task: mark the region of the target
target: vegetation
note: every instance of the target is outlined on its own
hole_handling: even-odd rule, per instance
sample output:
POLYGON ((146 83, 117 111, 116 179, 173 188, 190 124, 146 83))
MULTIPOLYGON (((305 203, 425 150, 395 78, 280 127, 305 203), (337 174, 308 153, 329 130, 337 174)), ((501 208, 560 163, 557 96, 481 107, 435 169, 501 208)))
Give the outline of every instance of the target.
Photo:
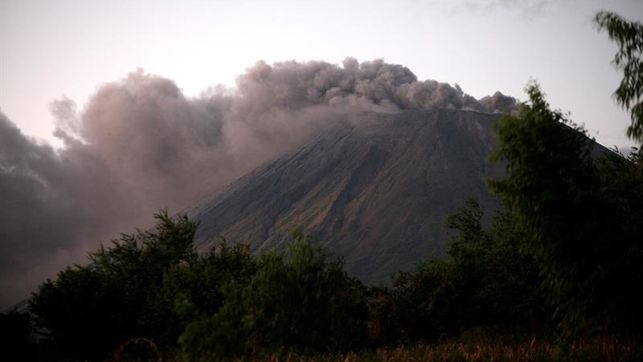
POLYGON ((273 252, 262 255, 251 262, 255 263, 254 274, 244 281, 235 280, 224 285, 224 302, 214 314, 207 314, 191 323, 179 340, 182 351, 189 360, 210 360, 226 356, 295 352, 312 353, 346 351, 364 345, 367 312, 364 287, 345 273, 340 261, 332 261, 320 250, 301 237, 297 237, 281 255, 273 252))
POLYGON ((523 231, 523 245, 537 261, 543 292, 552 307, 563 334, 568 335, 590 332, 597 329, 603 332, 620 332, 627 328, 638 329, 642 320, 641 310, 633 307, 643 302, 628 286, 641 284, 642 240, 643 215, 634 211, 643 201, 643 176, 639 154, 635 152, 628 160, 601 148, 585 135, 583 130, 570 123, 558 112, 550 110, 537 86, 533 85, 528 88, 531 104, 523 107, 519 117, 504 117, 497 125, 499 147, 494 158, 507 162, 506 176, 503 180, 491 182, 491 186, 504 203, 507 212, 513 215, 516 227, 523 231))
POLYGON ((623 72, 624 76, 614 95, 619 105, 630 111, 632 121, 627 130, 627 136, 643 144, 643 25, 639 22, 631 22, 612 12, 602 11, 596 15, 594 20, 600 30, 606 30, 610 39, 616 42, 619 49, 613 60, 614 66, 623 72))
MULTIPOLYGON (((155 228, 124 236, 92 254, 88 264, 71 266, 43 284, 31 299, 27 313, 5 314, 0 319, 4 341, 25 359, 56 360, 151 360, 166 359, 194 361, 242 358, 341 361, 490 360, 642 360, 643 299, 638 289, 643 283, 643 156, 637 149, 627 157, 600 147, 560 112, 551 110, 537 84, 527 87, 530 100, 514 115, 505 115, 496 125, 498 148, 493 158, 507 167, 505 177, 488 183, 503 205, 492 215, 486 215, 475 200, 470 200, 446 222, 452 233, 447 259, 426 261, 415 270, 399 274, 390 288, 370 288, 345 273, 341 260, 333 259, 302 234, 294 234, 285 250, 254 255, 246 245, 218 242, 206 253, 198 253, 192 241, 198 225, 184 216, 170 217, 165 211, 158 214, 155 228)), ((620 103, 632 110, 633 123, 627 134, 641 140, 641 27, 608 13, 598 13, 597 22, 622 47, 614 63, 624 68, 625 78, 616 96, 620 103)))
POLYGON ((124 235, 109 248, 101 247, 97 252, 90 254, 91 263, 86 266, 77 265, 60 272, 55 280, 45 282, 32 299, 30 309, 42 334, 47 352, 68 359, 98 359, 108 354, 129 337, 145 337, 153 339, 160 345, 173 344, 183 329, 184 321, 174 308, 174 297, 167 292, 165 281, 173 270, 181 265, 195 263, 199 259, 191 244, 197 225, 183 216, 173 219, 163 212, 155 216, 158 222, 154 230, 139 232, 133 235, 124 235))
MULTIPOLYGON (((332 362, 357 362, 361 361, 376 362, 445 362, 460 361, 464 362, 513 361, 594 361, 598 362, 609 361, 639 361, 641 357, 640 349, 634 341, 620 341, 603 337, 590 340, 578 341, 565 346, 556 345, 548 341, 534 338, 522 341, 493 338, 503 336, 494 336, 485 331, 479 332, 475 331, 455 340, 441 341, 437 343, 428 343, 390 348, 383 348, 333 355, 326 355, 306 356, 294 353, 288 354, 284 360, 289 361, 332 362)), ((270 360, 277 360, 279 356, 273 355, 270 360)))

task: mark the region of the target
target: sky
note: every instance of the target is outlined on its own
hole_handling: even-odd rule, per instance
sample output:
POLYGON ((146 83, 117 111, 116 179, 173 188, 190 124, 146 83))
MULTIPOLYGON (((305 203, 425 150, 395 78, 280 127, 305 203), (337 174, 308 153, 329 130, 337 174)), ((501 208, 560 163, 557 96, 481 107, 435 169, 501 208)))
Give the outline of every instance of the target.
POLYGON ((632 20, 643 19, 643 0, 523 0, 333 1, 170 1, 0 0, 0 110, 25 133, 61 147, 61 141, 53 137, 54 118, 50 112, 50 103, 64 97, 74 100, 81 111, 102 84, 122 79, 138 69, 173 80, 186 96, 195 96, 219 84, 235 88, 235 79, 260 59, 268 62, 322 60, 338 64, 350 56, 362 61, 384 58, 386 62, 407 66, 420 80, 429 79, 460 85, 465 92, 479 98, 497 91, 525 100, 524 86, 532 79, 538 81, 554 107, 570 113, 573 120, 584 125, 597 140, 607 146, 627 146, 632 144, 624 135, 630 117, 617 107, 611 96, 622 76, 610 63, 616 49, 604 33, 598 33, 592 21, 593 15, 600 9, 612 10, 632 20))

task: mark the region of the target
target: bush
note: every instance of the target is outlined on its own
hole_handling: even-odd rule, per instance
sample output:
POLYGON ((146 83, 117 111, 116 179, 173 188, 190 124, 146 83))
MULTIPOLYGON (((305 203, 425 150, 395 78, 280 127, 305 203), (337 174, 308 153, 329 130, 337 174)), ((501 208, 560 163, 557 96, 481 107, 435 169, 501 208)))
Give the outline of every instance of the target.
POLYGON ((306 353, 343 351, 364 345, 366 338, 366 317, 365 290, 362 285, 344 272, 340 261, 332 261, 319 249, 312 246, 308 241, 301 239, 287 247, 283 254, 267 253, 259 258, 256 272, 247 284, 235 280, 228 283, 224 289, 224 302, 218 312, 211 316, 199 319, 189 325, 180 340, 181 347, 190 360, 206 360, 214 356, 249 355, 295 351, 306 353))
POLYGON ((177 338, 183 327, 177 314, 173 312, 173 299, 168 295, 161 292, 166 274, 175 266, 195 260, 196 256, 192 246, 192 240, 197 225, 183 216, 172 219, 164 212, 156 215, 158 222, 155 228, 149 231, 140 231, 133 235, 124 235, 109 248, 101 247, 97 252, 90 254, 91 263, 84 266, 77 265, 60 272, 55 280, 47 280, 31 298, 30 309, 35 316, 35 322, 45 333, 45 343, 50 345, 63 358, 94 359, 104 358, 118 346, 132 337, 143 337, 155 340, 158 344, 168 347, 175 345, 177 338))
POLYGON ((543 301, 538 286, 538 271, 535 261, 522 247, 523 231, 518 228, 511 214, 500 212, 495 216, 490 230, 485 230, 481 223, 483 212, 475 200, 469 200, 465 206, 448 219, 448 227, 456 233, 452 237, 448 252, 449 256, 446 260, 429 260, 412 272, 401 273, 397 278, 390 292, 381 292, 370 300, 371 320, 371 339, 387 345, 407 344, 419 341, 434 341, 447 336, 456 336, 463 331, 480 325, 511 332, 534 332, 538 329, 542 330, 546 314, 543 301))

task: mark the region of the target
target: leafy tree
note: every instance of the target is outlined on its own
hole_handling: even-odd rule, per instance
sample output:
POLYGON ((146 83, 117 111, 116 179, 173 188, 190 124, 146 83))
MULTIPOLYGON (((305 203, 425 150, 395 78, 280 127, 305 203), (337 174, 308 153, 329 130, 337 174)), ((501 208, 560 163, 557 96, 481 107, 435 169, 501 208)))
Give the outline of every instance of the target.
POLYGON ((594 204, 591 194, 596 188, 597 182, 591 161, 592 141, 579 129, 572 128, 561 113, 550 109, 537 85, 531 84, 527 90, 532 104, 523 106, 519 117, 505 116, 496 124, 499 146, 494 159, 507 161, 505 179, 491 183, 492 189, 500 196, 507 207, 516 212, 517 223, 524 226, 529 239, 528 245, 541 264, 541 269, 553 304, 559 307, 559 315, 569 320, 567 325, 578 325, 587 314, 584 310, 587 305, 585 301, 591 288, 584 288, 582 278, 588 274, 589 263, 575 263, 591 257, 587 241, 595 231, 595 224, 589 222, 594 204))
POLYGON ((614 95, 619 105, 631 112, 631 124, 627 130, 627 136, 643 144, 643 25, 639 22, 631 22, 612 12, 602 11, 597 13, 594 20, 600 30, 606 30, 610 39, 616 42, 619 48, 613 60, 613 64, 622 71, 624 76, 614 95))
POLYGON ((444 336, 454 336, 467 329, 484 326, 501 330, 522 331, 544 326, 535 322, 544 318, 543 303, 537 285, 538 272, 534 259, 522 247, 524 235, 522 230, 517 228, 511 213, 501 212, 496 215, 490 228, 485 228, 482 222, 483 212, 476 200, 471 199, 448 219, 447 225, 453 232, 446 260, 429 260, 415 271, 402 273, 398 277, 391 292, 371 301, 371 308, 374 312, 375 324, 387 326, 389 331, 379 328, 380 334, 375 336, 387 344, 409 343, 420 340, 434 340, 444 336))
POLYGON ((465 325, 464 320, 463 307, 466 303, 466 292, 462 289, 466 281, 461 279, 462 275, 455 270, 455 265, 447 261, 429 260, 416 271, 401 273, 395 281, 392 293, 391 307, 390 309, 393 313, 393 323, 396 335, 391 344, 406 344, 421 340, 434 340, 443 335, 453 335, 458 333, 461 326, 465 325))
POLYGON ((641 314, 640 308, 630 308, 632 302, 641 300, 632 290, 632 286, 641 284, 641 234, 639 226, 643 220, 635 208, 640 206, 642 198, 640 166, 595 144, 580 127, 573 125, 559 112, 550 109, 537 85, 529 85, 530 104, 524 104, 518 116, 506 116, 499 121, 496 128, 499 144, 495 159, 506 161, 506 178, 490 183, 515 219, 515 224, 525 232, 525 245, 536 259, 541 277, 543 290, 554 308, 563 334, 571 336, 580 333, 631 331, 639 329, 641 314))
POLYGON ((42 285, 31 301, 31 311, 36 315, 36 322, 45 332, 44 336, 53 353, 68 358, 84 358, 97 359, 103 356, 116 346, 121 339, 123 331, 129 328, 127 320, 120 315, 120 311, 124 309, 117 287, 93 268, 76 266, 65 270, 59 273, 55 281, 49 280, 42 285))
POLYGON ((256 272, 257 262, 250 252, 248 245, 242 244, 228 245, 227 240, 223 239, 218 243, 213 245, 209 251, 188 263, 175 265, 168 274, 164 284, 164 294, 172 297, 175 312, 187 323, 199 318, 210 316, 217 312, 225 300, 225 288, 231 283, 248 284, 256 272))
POLYGON ((359 282, 347 276, 340 261, 332 261, 319 249, 314 247, 306 240, 300 240, 288 246, 283 254, 273 252, 265 254, 259 258, 256 272, 248 284, 233 280, 224 287, 224 303, 214 315, 197 320, 189 325, 180 340, 183 351, 190 360, 200 360, 232 355, 252 355, 264 353, 277 353, 292 350, 302 352, 330 352, 341 351, 361 346, 366 338, 366 307, 363 296, 364 290, 359 282))
POLYGON ((197 225, 183 216, 172 218, 163 212, 155 216, 159 222, 153 229, 122 236, 120 241, 113 241, 110 248, 101 247, 97 252, 90 254, 91 262, 86 266, 76 265, 59 273, 56 279, 46 281, 32 297, 30 309, 35 316, 37 324, 45 331, 47 340, 60 355, 66 358, 95 359, 103 358, 130 337, 140 337, 151 338, 161 345, 172 346, 183 328, 179 316, 173 312, 173 299, 162 292, 162 285, 169 270, 178 265, 189 262, 197 257, 191 244, 197 225))
POLYGON ((543 317, 541 296, 537 286, 538 272, 533 256, 525 249, 525 232, 515 220, 513 213, 503 208, 495 214, 490 228, 486 231, 482 224, 483 212, 476 200, 470 199, 457 213, 449 217, 446 225, 457 234, 452 236, 449 254, 457 272, 466 280, 466 287, 468 291, 465 323, 470 327, 484 325, 505 328, 512 326, 520 328, 533 327, 534 322, 543 317))
POLYGON ((8 313, 0 313, 0 340, 3 346, 2 350, 4 356, 19 358, 27 361, 36 359, 36 353, 34 337, 31 328, 31 319, 28 313, 19 312, 14 310, 8 313))

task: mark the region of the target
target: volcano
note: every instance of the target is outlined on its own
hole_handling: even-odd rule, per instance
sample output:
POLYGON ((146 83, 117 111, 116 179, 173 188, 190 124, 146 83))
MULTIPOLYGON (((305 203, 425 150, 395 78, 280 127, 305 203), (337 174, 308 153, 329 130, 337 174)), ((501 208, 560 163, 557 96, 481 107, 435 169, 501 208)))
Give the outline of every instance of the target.
POLYGON ((406 110, 393 114, 365 113, 339 121, 327 130, 296 150, 256 169, 232 183, 221 192, 197 206, 189 214, 201 223, 196 236, 196 243, 207 245, 221 237, 231 242, 246 243, 256 252, 279 248, 289 239, 288 235, 296 230, 308 235, 326 251, 343 259, 346 270, 366 283, 385 284, 398 272, 411 269, 427 257, 441 257, 445 254, 448 238, 446 219, 470 197, 477 198, 485 209, 494 208, 496 203, 485 187, 485 178, 500 174, 500 168, 489 163, 488 156, 494 148, 492 125, 500 114, 465 110, 434 109, 430 110, 406 110))

